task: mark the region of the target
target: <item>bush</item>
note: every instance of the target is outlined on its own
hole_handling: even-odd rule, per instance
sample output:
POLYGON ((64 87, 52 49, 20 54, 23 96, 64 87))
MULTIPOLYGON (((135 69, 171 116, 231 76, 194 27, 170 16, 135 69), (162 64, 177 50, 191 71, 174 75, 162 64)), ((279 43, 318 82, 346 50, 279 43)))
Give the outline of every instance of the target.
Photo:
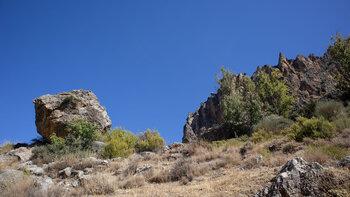
POLYGON ((125 157, 126 157, 134 152, 134 150, 136 143, 136 137, 132 132, 119 128, 115 128, 112 132, 107 135, 106 139, 106 143, 103 151, 101 155, 106 158, 125 157))
POLYGON ((262 72, 259 73, 259 78, 256 85, 257 91, 260 97, 264 104, 263 109, 268 112, 286 117, 288 117, 291 111, 291 105, 295 103, 294 97, 288 95, 289 93, 289 88, 285 85, 285 81, 281 80, 283 74, 277 69, 275 69, 269 74, 262 72))
POLYGON ((267 117, 266 117, 259 122, 259 123, 254 126, 254 130, 256 131, 260 130, 264 130, 268 132, 270 132, 275 135, 279 135, 281 131, 290 126, 293 124, 293 121, 277 115, 271 115, 267 117))
POLYGON ((328 101, 324 102, 319 102, 316 104, 315 111, 315 115, 320 118, 321 117, 322 117, 329 121, 335 120, 337 116, 343 114, 344 108, 343 104, 339 102, 335 101, 328 101))
POLYGON ((261 103, 259 97, 255 93, 255 85, 250 78, 246 76, 242 77, 233 75, 229 70, 222 69, 222 79, 217 80, 219 85, 221 86, 218 92, 222 93, 222 97, 219 104, 224 116, 226 129, 232 131, 232 136, 227 137, 238 137, 242 135, 251 135, 253 125, 257 123, 262 117, 261 107, 261 103), (234 85, 233 80, 236 80, 234 85))
POLYGON ((161 137, 160 136, 159 132, 155 130, 152 130, 148 129, 148 130, 142 133, 140 133, 137 137, 136 144, 136 148, 137 152, 152 151, 162 148, 165 146, 165 142, 163 138, 161 137))
POLYGON ((267 131, 264 129, 259 129, 259 130, 253 133, 251 137, 251 141, 255 143, 266 141, 272 139, 274 135, 273 134, 271 131, 267 131))
POLYGON ((332 137, 332 132, 335 128, 333 124, 323 118, 323 117, 319 118, 311 117, 313 118, 309 119, 302 117, 298 117, 295 123, 290 127, 282 131, 283 134, 287 134, 293 139, 297 141, 303 141, 304 136, 305 137, 309 137, 313 139, 320 138, 328 139, 328 138, 332 137))
POLYGON ((350 118, 342 118, 335 120, 334 123, 338 131, 341 131, 345 129, 350 128, 350 118))
POLYGON ((73 120, 72 122, 68 123, 67 128, 68 134, 65 139, 63 138, 57 137, 55 133, 51 136, 51 144, 35 147, 33 150, 33 155, 32 159, 40 160, 44 163, 50 162, 63 156, 67 154, 74 154, 79 157, 85 157, 91 155, 91 148, 93 141, 97 139, 97 134, 96 127, 92 124, 88 122, 81 120, 73 120))

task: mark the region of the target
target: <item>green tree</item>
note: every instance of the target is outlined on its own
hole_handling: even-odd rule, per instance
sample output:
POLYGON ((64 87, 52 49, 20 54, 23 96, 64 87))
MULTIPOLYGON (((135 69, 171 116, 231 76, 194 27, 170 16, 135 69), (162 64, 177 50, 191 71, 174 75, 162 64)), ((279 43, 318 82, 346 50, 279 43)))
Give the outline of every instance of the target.
POLYGON ((97 131, 97 126, 89 122, 78 119, 79 120, 74 120, 68 123, 66 129, 66 130, 70 132, 68 136, 66 138, 66 144, 69 146, 74 144, 75 146, 79 145, 76 143, 79 143, 82 148, 85 149, 90 149, 93 143, 93 141, 97 140, 98 136, 97 131))
POLYGON ((295 103, 294 98, 288 95, 290 89, 285 85, 285 81, 281 80, 282 74, 278 69, 274 69, 270 75, 266 73, 262 72, 259 73, 259 78, 256 85, 258 94, 263 102, 263 110, 271 113, 280 115, 286 117, 288 117, 291 111, 291 105, 295 103))
POLYGON ((332 37, 333 44, 330 44, 328 50, 333 59, 339 63, 340 65, 340 72, 337 77, 338 83, 337 88, 341 91, 343 100, 349 100, 350 98, 350 34, 345 40, 342 35, 338 33, 336 37, 332 37))
POLYGON ((220 90, 223 94, 219 104, 224 116, 226 128, 232 131, 235 137, 237 137, 246 134, 251 135, 252 130, 254 125, 262 118, 261 105, 260 99, 255 93, 255 85, 249 77, 240 75, 241 76, 235 76, 228 70, 221 68, 222 78, 218 78, 217 81, 220 86, 219 92, 220 90), (232 83, 235 81, 237 83, 232 83))

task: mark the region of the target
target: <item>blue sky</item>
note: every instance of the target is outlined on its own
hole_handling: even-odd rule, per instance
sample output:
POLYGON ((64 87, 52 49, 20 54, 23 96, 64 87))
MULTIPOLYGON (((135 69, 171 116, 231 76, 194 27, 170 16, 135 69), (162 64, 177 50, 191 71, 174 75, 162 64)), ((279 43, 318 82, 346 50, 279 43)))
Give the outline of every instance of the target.
POLYGON ((215 89, 215 74, 219 72, 219 67, 223 65, 236 73, 241 72, 251 75, 258 65, 276 65, 280 50, 288 58, 294 58, 298 54, 307 55, 311 53, 320 56, 326 51, 331 36, 338 32, 348 36, 350 32, 350 1, 344 0, 330 1, 260 1, 230 1, 180 0, 114 1, 66 0, 56 1, 0 0, 0 106, 0 141, 25 142, 37 137, 33 99, 45 94, 54 94, 75 89, 83 89, 92 90, 97 96, 101 104, 106 107, 114 127, 121 126, 135 133, 151 128, 158 129, 167 142, 181 141, 183 129, 188 112, 194 112, 215 89))

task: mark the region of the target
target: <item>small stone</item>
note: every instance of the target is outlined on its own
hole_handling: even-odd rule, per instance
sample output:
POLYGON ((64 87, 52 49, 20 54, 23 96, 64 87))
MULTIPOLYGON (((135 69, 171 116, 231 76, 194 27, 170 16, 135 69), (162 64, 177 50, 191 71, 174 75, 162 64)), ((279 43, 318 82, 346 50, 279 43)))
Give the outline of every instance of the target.
POLYGON ((62 178, 69 178, 71 176, 72 172, 72 168, 68 167, 60 171, 59 172, 59 176, 62 178))
POLYGON ((85 168, 84 171, 84 173, 88 174, 93 172, 93 168, 85 168))
POLYGON ((154 166, 151 164, 145 164, 139 167, 137 167, 136 172, 139 173, 150 169, 154 166))

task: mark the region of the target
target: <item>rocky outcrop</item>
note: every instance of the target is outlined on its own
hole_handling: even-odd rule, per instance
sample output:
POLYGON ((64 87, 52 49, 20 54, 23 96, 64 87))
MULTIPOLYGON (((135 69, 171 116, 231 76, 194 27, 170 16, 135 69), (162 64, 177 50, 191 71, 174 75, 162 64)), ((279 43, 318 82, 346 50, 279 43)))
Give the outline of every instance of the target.
MULTIPOLYGON (((266 65, 262 67, 258 67, 256 72, 251 77, 252 81, 255 82, 259 79, 259 72, 271 73, 276 68, 280 70, 286 83, 290 90, 290 94, 294 97, 296 102, 293 108, 294 113, 299 110, 304 106, 313 100, 328 99, 335 99, 340 97, 339 92, 335 89, 336 81, 332 79, 338 72, 339 66, 333 62, 329 54, 327 53, 321 57, 317 57, 313 55, 309 55, 309 57, 299 55, 294 59, 287 59, 281 52, 277 66, 266 65)), ((202 103, 195 113, 189 113, 183 132, 183 142, 188 142, 195 141, 199 139, 214 140, 220 140, 224 138, 232 137, 230 132, 225 131, 223 123, 224 119, 221 111, 219 105, 221 94, 219 89, 217 94, 211 93, 211 95, 206 102, 202 103)), ((233 86, 237 85, 240 78, 246 74, 238 74, 233 81, 233 86)))
POLYGON ((301 158, 295 158, 288 161, 282 168, 280 172, 271 182, 271 186, 265 188, 258 194, 254 197, 263 197, 272 196, 276 197, 291 196, 322 196, 322 192, 318 186, 316 181, 318 177, 325 170, 322 166, 316 162, 309 163, 301 158))
POLYGON ((111 122, 104 107, 100 106, 98 99, 92 91, 80 90, 74 90, 70 92, 64 92, 54 95, 44 95, 38 98, 34 99, 36 118, 35 122, 37 127, 37 132, 46 140, 50 141, 50 136, 54 133, 60 137, 64 137, 69 133, 66 129, 67 123, 73 120, 81 119, 85 121, 91 122, 97 126, 100 132, 109 131, 111 126, 111 122))

